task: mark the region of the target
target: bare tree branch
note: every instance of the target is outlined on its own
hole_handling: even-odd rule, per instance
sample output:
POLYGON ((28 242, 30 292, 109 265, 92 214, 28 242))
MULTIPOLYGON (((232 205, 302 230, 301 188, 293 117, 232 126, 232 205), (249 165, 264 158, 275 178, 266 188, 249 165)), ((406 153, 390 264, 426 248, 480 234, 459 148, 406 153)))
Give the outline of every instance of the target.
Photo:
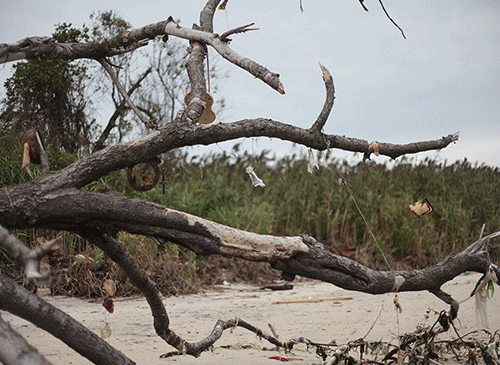
POLYGON ((395 26, 399 29, 404 39, 406 39, 406 37, 403 31, 399 26, 390 16, 385 8, 384 4, 383 4, 382 0, 378 0, 384 12, 387 17, 393 24, 395 26))
POLYGON ((232 29, 229 30, 220 35, 220 37, 219 37, 221 41, 229 41, 231 40, 227 38, 233 34, 244 33, 248 31, 259 30, 259 28, 248 28, 254 25, 256 23, 251 23, 246 25, 245 25, 232 29))
POLYGON ((230 62, 244 69, 263 81, 281 94, 285 93, 283 86, 279 79, 279 75, 270 71, 266 68, 247 58, 245 58, 235 52, 229 47, 227 43, 219 39, 216 35, 198 30, 185 28, 178 26, 174 21, 166 23, 165 30, 167 34, 183 38, 197 41, 211 46, 224 58, 230 62))
POLYGON ((28 37, 12 44, 0 44, 0 64, 24 59, 41 58, 46 58, 67 60, 82 59, 82 58, 95 59, 128 53, 146 45, 149 34, 155 34, 158 30, 147 26, 146 29, 141 28, 136 32, 132 32, 133 39, 128 38, 131 32, 112 37, 102 39, 94 42, 80 43, 59 43, 50 37, 28 37))
POLYGON ((202 30, 206 32, 213 33, 213 18, 218 5, 220 2, 220 0, 207 0, 206 4, 200 13, 200 25, 202 30))
MULTIPOLYGON (((391 22, 393 25, 399 29, 404 39, 406 39, 406 37, 403 30, 401 28, 391 17, 385 8, 384 4, 383 4, 382 0, 378 0, 380 5, 386 16, 391 22)), ((364 5, 364 0, 359 0, 360 3, 363 9, 368 12, 368 8, 364 5)))
POLYGON ((59 43, 48 37, 34 37, 26 38, 13 44, 0 44, 0 64, 17 60, 41 57, 70 60, 83 58, 94 59, 99 59, 132 51, 147 44, 148 40, 166 34, 210 45, 224 58, 254 75, 282 94, 284 94, 284 89, 279 79, 279 75, 270 71, 266 68, 247 58, 241 56, 235 52, 223 41, 210 31, 205 31, 180 27, 171 16, 168 20, 149 25, 97 41, 84 43, 59 43))
POLYGON ((326 67, 324 67, 321 63, 319 64, 323 74, 323 81, 324 81, 327 93, 325 102, 321 112, 313 126, 312 125, 311 130, 316 132, 320 132, 324 126, 328 118, 334 103, 335 95, 335 90, 332 76, 326 67))
POLYGON ((50 365, 51 363, 39 353, 37 349, 30 345, 20 334, 10 327, 10 325, 4 321, 0 314, 0 363, 7 365, 50 365))
POLYGON ((185 116, 189 122, 197 123, 207 105, 206 100, 207 95, 206 82, 204 74, 204 59, 207 51, 204 45, 199 42, 191 42, 190 49, 190 57, 186 64, 186 68, 191 85, 191 96, 185 116))
POLYGON ((155 283, 147 276, 124 246, 111 237, 104 234, 98 230, 90 230, 86 230, 78 233, 101 249, 115 262, 120 266, 127 275, 133 285, 141 291, 145 297, 151 309, 154 320, 154 327, 157 333, 161 338, 166 339, 169 335, 169 319, 158 290, 155 283))
MULTIPOLYGON (((309 130, 264 118, 242 120, 237 122, 216 124, 199 126, 189 125, 181 121, 180 115, 174 121, 147 135, 130 142, 108 147, 83 158, 64 169, 50 176, 46 176, 33 180, 33 187, 43 188, 44 184, 52 184, 50 188, 80 188, 115 170, 129 167, 141 162, 147 161, 161 154, 177 148, 201 144, 206 145, 232 140, 243 137, 264 137, 277 138, 306 146, 318 150, 325 150, 329 148, 336 148, 351 152, 370 153, 370 143, 365 140, 336 135, 327 135, 317 131, 309 130)), ((380 155, 396 158, 403 155, 444 148, 458 139, 458 134, 452 134, 438 140, 417 142, 406 144, 394 144, 382 142, 378 142, 380 155)), ((12 189, 24 191, 31 188, 27 184, 12 188, 5 188, 0 194, 0 215, 1 220, 7 226, 14 225, 15 217, 12 213, 12 207, 21 211, 27 211, 26 207, 32 207, 30 203, 26 202, 27 206, 11 206, 9 199, 14 193, 12 189)))
POLYGON ((55 40, 50 37, 28 37, 21 40, 11 44, 0 44, 0 63, 4 63, 11 62, 28 58, 33 57, 40 52, 44 54, 43 50, 49 47, 52 47, 55 40))
POLYGON ((107 61, 103 58, 96 60, 100 63, 110 76, 119 91, 127 103, 137 116, 144 124, 147 128, 156 129, 158 128, 155 123, 155 120, 147 120, 141 112, 135 105, 130 98, 125 89, 119 80, 116 74, 107 61))
MULTIPOLYGON (((129 197, 83 192, 76 190, 64 190, 59 193, 54 192, 38 204, 33 214, 37 216, 43 217, 43 225, 50 228, 74 231, 81 227, 93 227, 110 232, 120 230, 167 240, 184 246, 198 254, 216 254, 233 257, 239 257, 253 261, 269 262, 275 268, 282 271, 289 276, 299 275, 328 282, 345 289, 377 294, 395 291, 410 291, 429 290, 444 299, 439 290, 443 284, 465 271, 485 272, 490 268, 489 253, 492 247, 493 240, 500 236, 499 232, 485 237, 474 243, 466 251, 451 256, 434 266, 420 270, 388 271, 375 271, 345 257, 336 255, 324 249, 322 245, 301 237, 280 237, 256 234, 229 227, 146 201, 129 197)), ((42 222, 32 222, 38 225, 42 222)))
POLYGON ((43 329, 62 341, 80 354, 96 364, 106 364, 110 365, 123 364, 136 364, 128 358, 67 314, 16 284, 13 280, 0 275, 0 309, 7 311, 30 322, 43 329))
MULTIPOLYGON (((109 120, 107 125, 101 134, 94 147, 94 151, 101 150, 104 146, 104 142, 108 137, 111 131, 116 125, 116 121, 119 117, 126 109, 126 102, 124 98, 116 107, 115 111, 109 120)), ((145 71, 128 91, 126 94, 130 96, 139 87, 141 83, 152 71, 152 66, 145 71)))
POLYGON ((256 334, 259 338, 263 338, 275 346, 280 347, 286 350, 291 350, 296 343, 301 342, 302 338, 299 340, 281 341, 258 328, 239 318, 235 318, 224 321, 225 320, 218 320, 215 325, 211 333, 204 339, 195 343, 191 343, 184 341, 181 348, 177 351, 167 353, 160 356, 160 358, 165 358, 187 354, 197 357, 201 355, 202 352, 210 348, 222 335, 225 330, 240 327, 244 328, 256 334))
POLYGON ((32 282, 38 285, 50 285, 57 281, 57 277, 52 272, 42 273, 40 271, 40 260, 50 253, 60 249, 62 244, 62 237, 60 236, 34 249, 30 249, 21 242, 18 238, 11 234, 4 228, 0 224, 0 246, 4 248, 11 253, 14 258, 21 262, 24 266, 25 274, 28 282, 32 282))

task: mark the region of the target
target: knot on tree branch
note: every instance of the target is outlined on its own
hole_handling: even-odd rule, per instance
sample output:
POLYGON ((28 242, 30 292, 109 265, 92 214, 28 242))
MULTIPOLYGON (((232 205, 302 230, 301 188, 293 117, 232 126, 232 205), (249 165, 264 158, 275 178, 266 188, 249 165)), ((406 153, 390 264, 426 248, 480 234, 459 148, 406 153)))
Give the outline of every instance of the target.
POLYGON ((315 239, 315 238, 304 232, 303 232, 298 235, 303 238, 302 239, 305 244, 309 246, 316 247, 322 249, 324 249, 324 245, 320 242, 315 239))

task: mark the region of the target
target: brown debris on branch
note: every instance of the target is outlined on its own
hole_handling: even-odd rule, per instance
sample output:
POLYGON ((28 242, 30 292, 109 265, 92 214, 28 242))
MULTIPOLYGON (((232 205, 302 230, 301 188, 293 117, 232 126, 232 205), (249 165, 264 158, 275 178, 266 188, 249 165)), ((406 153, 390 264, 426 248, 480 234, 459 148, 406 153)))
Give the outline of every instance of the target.
POLYGON ((38 164, 41 165, 41 171, 42 175, 46 175, 50 172, 48 159, 38 128, 34 127, 29 130, 25 133, 21 139, 21 144, 23 148, 23 158, 22 169, 25 170, 33 179, 33 175, 31 172, 29 167, 30 163, 38 164))

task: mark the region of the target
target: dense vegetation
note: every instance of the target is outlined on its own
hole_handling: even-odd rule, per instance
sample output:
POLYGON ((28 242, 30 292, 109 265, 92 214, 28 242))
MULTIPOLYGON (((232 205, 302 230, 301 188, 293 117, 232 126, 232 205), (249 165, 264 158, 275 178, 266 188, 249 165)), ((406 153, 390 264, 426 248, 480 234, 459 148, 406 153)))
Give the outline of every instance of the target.
MULTIPOLYGON (((88 63, 48 59, 32 59, 12 65, 14 74, 4 82, 5 96, 0 102, 0 119, 2 123, 0 130, 0 135, 20 135, 36 125, 44 134, 44 142, 58 147, 59 149, 75 153, 85 148, 89 143, 92 136, 95 132, 96 126, 95 120, 89 117, 90 100, 84 93, 90 77, 87 67, 88 63)), ((57 25, 52 37, 59 42, 73 42, 88 41, 87 29, 79 30, 71 27, 71 24, 57 25)))
MULTIPOLYGON (((330 158, 328 152, 318 155, 321 167, 311 175, 308 171, 306 155, 294 155, 278 159, 265 152, 256 157, 240 151, 237 144, 232 152, 200 157, 186 154, 167 154, 162 165, 166 177, 165 192, 160 184, 148 192, 134 191, 127 182, 125 171, 117 171, 89 186, 88 190, 112 189, 128 195, 146 199, 211 220, 238 228, 272 235, 296 235, 301 232, 307 232, 322 242, 333 252, 346 255, 373 268, 388 269, 367 226, 371 229, 393 268, 419 268, 438 262, 446 256, 460 251, 478 238, 484 223, 486 233, 500 230, 500 169, 482 165, 473 165, 466 160, 450 164, 429 159, 413 164, 403 159, 390 166, 374 162, 351 164, 330 158), (410 212, 409 205, 424 198, 431 202, 435 211, 419 219, 410 212), (250 164, 267 185, 263 188, 253 187, 244 169, 250 164), (340 176, 346 180, 350 190, 338 183, 340 176)), ((240 279, 257 282, 276 277, 268 265, 218 257, 202 258, 172 244, 160 244, 149 238, 120 234, 120 239, 155 279, 165 295, 194 291, 198 285, 240 279)), ((120 283, 119 294, 126 294, 132 291, 119 269, 103 258, 103 253, 89 246, 76 235, 65 233, 66 246, 59 256, 50 258, 49 263, 65 273, 68 278, 58 291, 80 295, 99 295, 102 280, 112 277, 120 283)), ((3 136, 0 145, 0 187, 22 183, 30 177, 21 170, 21 147, 19 141, 3 136)), ((62 168, 75 160, 77 156, 48 149, 48 154, 54 170, 62 168)), ((36 245, 39 239, 48 235, 42 230, 21 230, 14 233, 28 244, 36 245)), ((0 252, 0 271, 21 278, 17 266, 5 252, 0 252)))

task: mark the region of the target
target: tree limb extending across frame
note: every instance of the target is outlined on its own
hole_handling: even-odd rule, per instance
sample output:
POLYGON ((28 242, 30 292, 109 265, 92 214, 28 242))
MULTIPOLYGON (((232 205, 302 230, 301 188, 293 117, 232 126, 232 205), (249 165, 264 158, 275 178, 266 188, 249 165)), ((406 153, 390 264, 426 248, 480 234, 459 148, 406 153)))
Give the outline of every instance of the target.
MULTIPOLYGON (((179 112, 173 122, 138 139, 99 150, 52 174, 45 174, 27 183, 0 189, 0 222, 5 229, 0 230, 0 244, 25 265, 27 275, 36 281, 40 259, 56 246, 54 242, 42 246, 41 251, 31 250, 19 241, 13 241, 6 229, 30 228, 35 227, 76 232, 108 254, 124 271, 145 296, 151 308, 157 334, 180 353, 198 356, 219 338, 224 330, 239 325, 251 330, 251 325, 237 319, 218 322, 210 336, 197 343, 188 343, 171 330, 167 313, 154 282, 141 269, 127 250, 110 234, 121 230, 169 241, 188 248, 198 254, 215 254, 269 263, 290 279, 297 275, 323 280, 343 288, 376 294, 398 291, 428 290, 450 305, 450 318, 454 318, 459 310, 458 302, 440 289, 442 285, 464 271, 493 272, 499 277, 500 269, 489 261, 489 254, 500 232, 489 235, 472 244, 465 251, 450 256, 434 266, 420 270, 390 271, 372 270, 350 259, 331 253, 313 238, 305 235, 289 237, 263 235, 236 229, 144 200, 122 196, 85 192, 80 189, 114 171, 146 161, 171 150, 187 146, 204 145, 246 137, 264 137, 277 138, 318 150, 332 148, 361 153, 368 157, 376 151, 369 141, 337 135, 324 134, 322 130, 329 116, 335 100, 333 78, 325 67, 320 65, 326 89, 325 105, 308 130, 264 117, 210 125, 195 124, 205 107, 206 83, 203 73, 203 63, 207 46, 214 48, 223 58, 250 73, 283 95, 285 91, 278 75, 256 62, 238 54, 229 47, 227 36, 249 30, 247 25, 220 36, 213 32, 213 16, 220 0, 208 0, 200 15, 200 24, 191 29, 180 26, 172 18, 94 42, 84 43, 59 43, 48 37, 30 37, 11 44, 0 44, 0 64, 22 59, 43 58, 72 60, 84 58, 98 60, 136 50, 156 37, 168 35, 190 40, 192 47, 188 67, 193 96, 187 111, 179 112)), ((55 324, 68 320, 62 315, 49 323, 29 305, 20 305, 24 300, 31 301, 55 317, 59 314, 9 280, 0 276, 0 307, 24 318, 32 316, 34 323, 51 332, 55 324)), ((459 138, 457 133, 435 140, 398 144, 377 141, 376 153, 393 158, 408 154, 444 148, 459 138)), ((83 345, 102 348, 101 355, 107 360, 97 359, 86 349, 79 352, 96 363, 133 363, 120 353, 110 349, 83 329, 87 337, 83 345)), ((69 332, 59 333, 56 337, 65 338, 70 331, 80 331, 79 324, 71 322, 69 332)), ((70 347, 77 348, 79 343, 71 343, 70 347)))

